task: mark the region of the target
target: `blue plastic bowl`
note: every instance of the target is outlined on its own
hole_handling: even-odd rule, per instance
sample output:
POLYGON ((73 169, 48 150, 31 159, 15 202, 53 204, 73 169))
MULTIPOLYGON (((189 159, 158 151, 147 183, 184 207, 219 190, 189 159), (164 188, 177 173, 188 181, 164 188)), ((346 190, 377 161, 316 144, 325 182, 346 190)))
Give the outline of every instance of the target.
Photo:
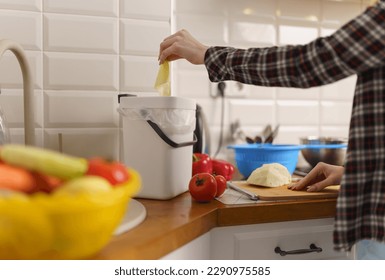
POLYGON ((235 159, 237 167, 242 175, 246 178, 250 176, 250 175, 255 169, 260 167, 264 164, 273 163, 279 163, 286 167, 292 175, 297 165, 298 160, 299 152, 303 146, 301 145, 289 145, 267 144, 241 144, 237 145, 231 145, 227 147, 235 150, 235 159))

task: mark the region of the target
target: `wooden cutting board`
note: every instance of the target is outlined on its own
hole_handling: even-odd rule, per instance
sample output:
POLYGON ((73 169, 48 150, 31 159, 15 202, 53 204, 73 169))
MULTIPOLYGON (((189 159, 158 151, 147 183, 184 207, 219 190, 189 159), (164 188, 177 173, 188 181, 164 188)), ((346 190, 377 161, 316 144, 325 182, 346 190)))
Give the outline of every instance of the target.
POLYGON ((307 192, 306 190, 296 191, 288 189, 288 185, 284 185, 279 187, 267 187, 252 185, 249 184, 245 181, 233 181, 232 183, 237 186, 249 192, 256 194, 260 200, 268 201, 285 200, 314 199, 335 198, 338 196, 339 186, 330 186, 318 192, 307 192))

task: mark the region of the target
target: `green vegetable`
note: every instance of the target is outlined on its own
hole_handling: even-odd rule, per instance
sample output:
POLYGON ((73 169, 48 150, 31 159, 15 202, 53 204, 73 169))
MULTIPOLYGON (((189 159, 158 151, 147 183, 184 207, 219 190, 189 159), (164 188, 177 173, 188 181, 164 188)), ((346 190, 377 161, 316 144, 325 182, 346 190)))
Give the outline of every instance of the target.
POLYGON ((30 170, 40 172, 44 174, 57 177, 61 179, 66 180, 82 176, 86 173, 88 166, 87 160, 83 158, 75 157, 67 155, 51 150, 36 147, 13 144, 8 144, 0 147, 0 159, 9 164, 30 170))

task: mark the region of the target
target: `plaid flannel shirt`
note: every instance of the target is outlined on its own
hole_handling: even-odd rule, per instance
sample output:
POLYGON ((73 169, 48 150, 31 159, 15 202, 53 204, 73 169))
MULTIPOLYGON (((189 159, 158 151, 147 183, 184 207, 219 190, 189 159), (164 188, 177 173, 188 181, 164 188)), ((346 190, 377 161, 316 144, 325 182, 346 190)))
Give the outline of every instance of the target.
POLYGON ((265 86, 306 88, 328 84, 352 75, 357 75, 357 79, 350 125, 348 146, 344 173, 341 183, 341 187, 337 203, 334 231, 334 246, 336 250, 348 251, 358 241, 362 239, 372 239, 381 242, 385 242, 385 0, 382 0, 343 26, 333 34, 327 37, 317 39, 305 45, 262 48, 253 48, 245 50, 226 47, 210 47, 205 54, 205 64, 211 81, 235 80, 244 83, 265 86))

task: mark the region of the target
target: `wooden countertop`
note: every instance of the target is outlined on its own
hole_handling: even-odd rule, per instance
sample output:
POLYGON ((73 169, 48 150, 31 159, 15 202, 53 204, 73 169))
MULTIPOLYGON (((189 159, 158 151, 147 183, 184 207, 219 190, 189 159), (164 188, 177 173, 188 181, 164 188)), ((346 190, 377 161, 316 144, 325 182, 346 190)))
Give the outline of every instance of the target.
POLYGON ((138 199, 147 209, 147 217, 139 226, 127 232, 113 238, 105 248, 93 258, 98 259, 111 259, 115 260, 122 259, 158 259, 216 227, 285 221, 335 217, 335 211, 336 199, 303 200, 279 202, 233 205, 227 205, 215 200, 209 203, 198 203, 192 200, 188 192, 180 195, 173 199, 164 201, 144 199, 138 199))

